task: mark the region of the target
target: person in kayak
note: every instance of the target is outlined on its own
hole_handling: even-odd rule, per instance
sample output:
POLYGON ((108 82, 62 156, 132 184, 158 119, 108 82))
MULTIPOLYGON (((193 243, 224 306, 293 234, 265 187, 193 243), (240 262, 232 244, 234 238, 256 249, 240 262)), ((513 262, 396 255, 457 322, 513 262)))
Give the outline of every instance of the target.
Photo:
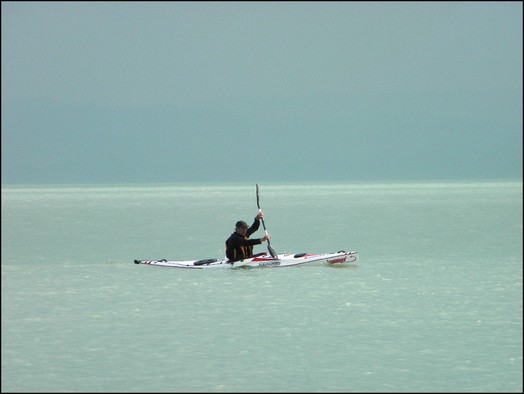
POLYGON ((226 241, 226 257, 231 261, 236 261, 245 259, 253 256, 253 246, 269 240, 270 236, 266 234, 262 238, 254 239, 249 239, 250 235, 257 231, 260 225, 260 218, 264 215, 260 209, 259 212, 255 218, 253 223, 249 228, 246 222, 241 220, 236 223, 235 227, 235 231, 226 241))

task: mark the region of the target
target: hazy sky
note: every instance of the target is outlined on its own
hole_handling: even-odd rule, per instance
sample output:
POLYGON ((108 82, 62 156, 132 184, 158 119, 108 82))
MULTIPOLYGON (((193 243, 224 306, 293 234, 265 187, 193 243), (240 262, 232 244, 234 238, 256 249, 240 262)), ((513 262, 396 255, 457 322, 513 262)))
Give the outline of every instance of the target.
POLYGON ((175 182, 352 181, 450 179, 522 179, 522 44, 522 2, 510 2, 62 2, 2 2, 2 183, 90 183, 175 182))

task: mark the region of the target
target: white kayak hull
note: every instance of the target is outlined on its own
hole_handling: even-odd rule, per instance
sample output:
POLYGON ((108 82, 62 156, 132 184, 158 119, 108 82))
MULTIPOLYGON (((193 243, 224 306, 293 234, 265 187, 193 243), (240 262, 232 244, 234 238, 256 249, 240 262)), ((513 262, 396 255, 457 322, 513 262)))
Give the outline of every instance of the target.
POLYGON ((278 268, 296 266, 316 266, 320 265, 337 266, 354 265, 358 264, 358 252, 354 251, 349 252, 341 251, 340 252, 316 254, 301 253, 299 254, 278 254, 278 259, 273 258, 270 254, 260 254, 248 259, 232 262, 227 259, 183 260, 134 260, 134 264, 141 264, 164 267, 194 269, 221 268, 278 268))

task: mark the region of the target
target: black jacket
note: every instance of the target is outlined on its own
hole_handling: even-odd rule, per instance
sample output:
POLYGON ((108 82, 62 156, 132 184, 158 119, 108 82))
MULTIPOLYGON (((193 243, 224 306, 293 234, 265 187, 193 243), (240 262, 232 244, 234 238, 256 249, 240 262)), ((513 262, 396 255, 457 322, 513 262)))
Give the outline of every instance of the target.
POLYGON ((260 220, 255 219, 252 225, 248 229, 245 238, 236 232, 233 233, 226 241, 226 254, 227 258, 231 261, 236 261, 251 257, 253 254, 253 245, 261 244, 260 239, 256 239, 250 240, 249 237, 252 234, 257 231, 260 225, 260 220))

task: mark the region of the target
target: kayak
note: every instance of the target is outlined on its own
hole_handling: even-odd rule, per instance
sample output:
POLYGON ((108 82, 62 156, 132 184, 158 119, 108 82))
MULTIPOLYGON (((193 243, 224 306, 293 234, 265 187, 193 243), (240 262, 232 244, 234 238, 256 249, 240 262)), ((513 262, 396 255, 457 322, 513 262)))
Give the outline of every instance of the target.
POLYGON ((155 266, 196 269, 213 268, 277 268, 294 266, 315 265, 341 266, 346 265, 354 265, 358 264, 358 252, 354 251, 350 252, 340 251, 339 252, 316 254, 303 253, 295 254, 278 254, 276 259, 269 254, 263 253, 254 256, 248 259, 232 262, 227 259, 179 260, 134 260, 134 264, 141 264, 155 266))
MULTIPOLYGON (((247 259, 236 261, 230 261, 226 256, 222 259, 182 260, 134 260, 134 264, 140 264, 165 267, 193 269, 222 268, 275 268, 310 265, 322 265, 335 266, 356 265, 358 262, 358 252, 354 251, 349 252, 341 251, 329 253, 313 254, 308 253, 288 254, 277 254, 271 246, 268 234, 264 220, 261 214, 260 219, 267 237, 268 253, 259 253, 247 259)), ((257 205, 260 213, 262 212, 260 207, 259 188, 257 183, 256 188, 257 205)))
POLYGON ((276 258, 267 253, 260 253, 248 259, 232 262, 227 259, 179 260, 134 260, 134 264, 140 264, 165 267, 195 269, 218 268, 278 268, 296 266, 316 266, 320 265, 335 266, 341 266, 354 265, 358 264, 358 252, 354 251, 349 252, 339 251, 339 252, 315 254, 304 253, 294 254, 278 254, 276 258))

